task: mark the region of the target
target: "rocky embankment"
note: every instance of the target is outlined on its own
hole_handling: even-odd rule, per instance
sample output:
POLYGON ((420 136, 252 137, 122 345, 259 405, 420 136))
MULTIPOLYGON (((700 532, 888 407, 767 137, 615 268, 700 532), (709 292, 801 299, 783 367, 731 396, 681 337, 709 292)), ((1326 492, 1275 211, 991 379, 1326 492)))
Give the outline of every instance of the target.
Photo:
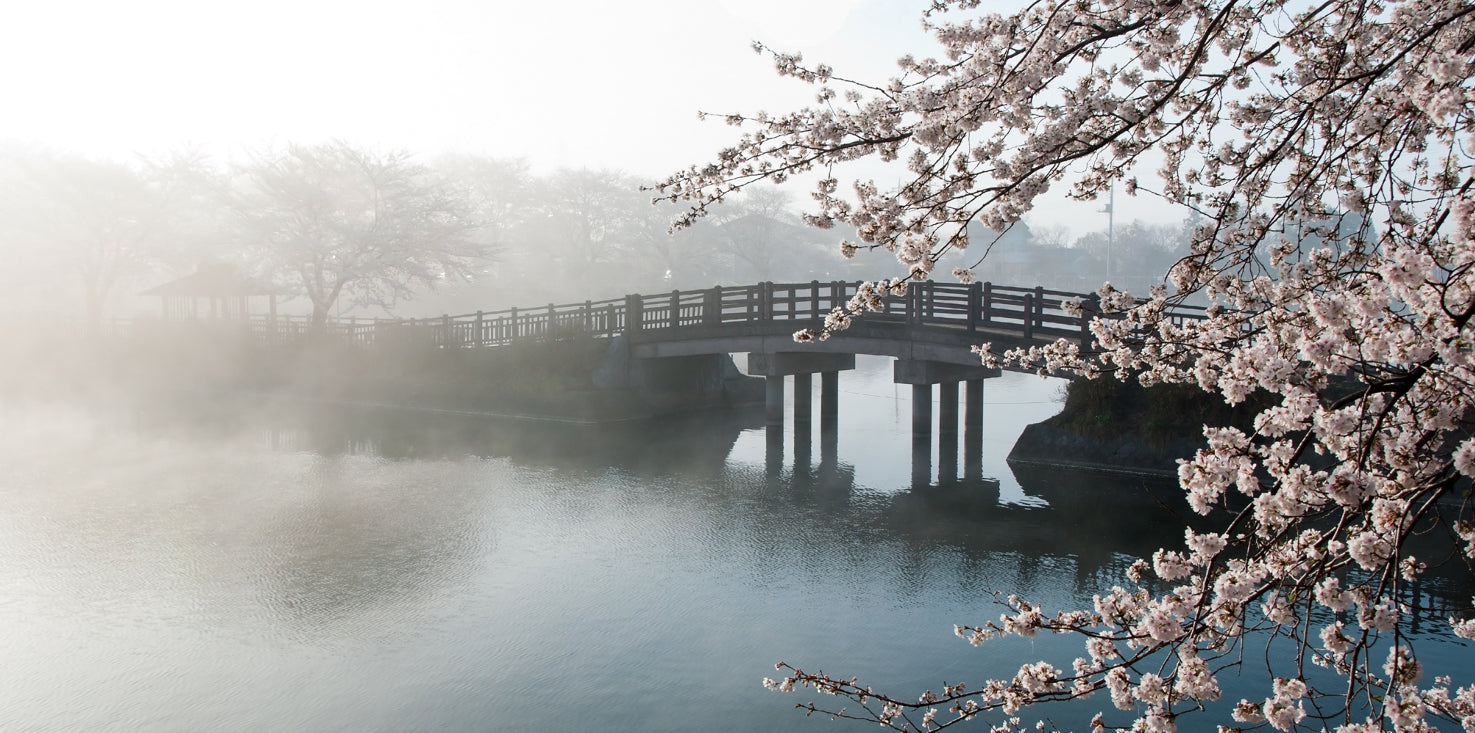
POLYGON ((1189 458, 1204 444, 1202 430, 1205 425, 1223 426, 1234 425, 1247 430, 1260 406, 1255 399, 1231 408, 1220 397, 1187 385, 1159 385, 1149 388, 1107 379, 1077 379, 1068 385, 1065 405, 1060 413, 1044 421, 1026 427, 1007 458, 1011 463, 1061 466, 1154 475, 1176 475, 1177 460, 1189 458))

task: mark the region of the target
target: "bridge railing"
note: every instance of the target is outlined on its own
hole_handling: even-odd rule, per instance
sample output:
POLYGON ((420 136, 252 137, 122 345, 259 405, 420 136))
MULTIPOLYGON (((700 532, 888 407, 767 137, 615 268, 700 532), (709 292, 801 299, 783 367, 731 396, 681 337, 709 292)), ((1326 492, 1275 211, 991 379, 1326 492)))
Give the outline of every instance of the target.
MULTIPOLYGON (((814 281, 807 283, 766 283, 649 295, 631 294, 622 298, 530 308, 513 308, 423 319, 332 319, 315 331, 308 317, 277 316, 269 320, 258 317, 250 327, 268 340, 294 340, 314 334, 355 344, 410 341, 446 348, 474 348, 504 345, 527 340, 544 340, 577 336, 610 337, 621 334, 637 336, 664 330, 775 322, 791 323, 795 328, 818 326, 831 311, 844 305, 859 288, 860 282, 814 281)), ((1079 338, 1089 340, 1088 322, 1100 312, 1096 295, 1046 289, 1006 286, 987 283, 964 283, 912 282, 904 295, 884 297, 882 311, 864 316, 868 321, 960 329, 968 333, 1011 333, 1027 339, 1079 338), (1082 311, 1077 315, 1065 312, 1066 301, 1078 301, 1082 311)), ((1168 316, 1178 323, 1206 317, 1202 307, 1176 305, 1168 316)))

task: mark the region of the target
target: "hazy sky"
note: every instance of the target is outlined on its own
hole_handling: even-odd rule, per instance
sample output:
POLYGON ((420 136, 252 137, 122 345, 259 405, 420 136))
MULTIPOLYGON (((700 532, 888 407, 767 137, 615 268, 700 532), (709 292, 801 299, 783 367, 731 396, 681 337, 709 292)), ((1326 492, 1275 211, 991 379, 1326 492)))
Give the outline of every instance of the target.
MULTIPOLYGON (((770 61, 751 52, 751 40, 804 52, 807 60, 828 62, 845 76, 884 80, 904 52, 926 53, 932 48, 918 21, 926 0, 576 0, 544 4, 490 0, 257 0, 248 3, 189 0, 51 0, 11 4, 0 32, 0 137, 91 155, 121 158, 195 146, 222 158, 288 142, 311 143, 337 138, 359 144, 428 154, 451 150, 527 159, 542 172, 562 166, 620 169, 656 179, 681 166, 706 160, 736 133, 718 121, 698 122, 696 113, 790 109, 812 99, 812 87, 774 76, 770 61)), ((1099 203, 1064 206, 1057 215, 1078 231, 1106 226, 1099 203)), ((1147 212, 1119 198, 1119 222, 1147 212)), ((1031 222, 1056 219, 1053 211, 1030 216, 1031 222)))

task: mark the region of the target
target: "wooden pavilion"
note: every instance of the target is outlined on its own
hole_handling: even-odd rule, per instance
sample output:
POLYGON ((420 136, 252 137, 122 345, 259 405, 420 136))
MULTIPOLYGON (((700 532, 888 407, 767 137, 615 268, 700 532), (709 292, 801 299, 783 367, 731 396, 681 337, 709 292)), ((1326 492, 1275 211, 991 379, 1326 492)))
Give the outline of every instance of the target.
POLYGON ((162 317, 168 320, 221 320, 244 321, 250 318, 251 298, 266 298, 269 320, 276 320, 276 294, 270 286, 243 275, 227 264, 200 264, 194 273, 145 291, 140 295, 160 297, 162 302, 162 317))

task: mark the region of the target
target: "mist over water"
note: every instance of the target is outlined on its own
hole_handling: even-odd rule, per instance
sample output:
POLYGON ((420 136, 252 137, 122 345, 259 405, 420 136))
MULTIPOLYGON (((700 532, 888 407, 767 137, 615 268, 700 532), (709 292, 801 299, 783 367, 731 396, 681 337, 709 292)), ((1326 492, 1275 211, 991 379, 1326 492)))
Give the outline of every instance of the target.
MULTIPOLYGON (((1012 470, 1002 461, 1022 426, 1057 411, 1058 382, 1007 374, 986 386, 984 474, 996 481, 911 481, 910 391, 890 385, 888 362, 862 360, 861 370, 841 375, 840 431, 833 463, 795 444, 788 424, 777 459, 759 419, 744 413, 702 416, 636 429, 535 428, 373 414, 299 415, 234 425, 127 410, 107 412, 10 405, 0 423, 0 641, 8 656, 0 671, 0 727, 7 730, 833 730, 847 727, 790 708, 810 696, 767 693, 759 683, 780 659, 808 670, 859 675, 879 688, 916 692, 958 680, 1011 673, 1020 662, 1046 656, 1065 666, 1078 650, 1058 639, 1011 640, 977 650, 952 635, 953 625, 996 618, 993 591, 1014 592, 1054 609, 1075 607, 1122 579, 1131 561, 1181 532, 1141 479, 1012 470)), ((1064 728, 1111 703, 1094 698, 1055 719, 1064 728)))

